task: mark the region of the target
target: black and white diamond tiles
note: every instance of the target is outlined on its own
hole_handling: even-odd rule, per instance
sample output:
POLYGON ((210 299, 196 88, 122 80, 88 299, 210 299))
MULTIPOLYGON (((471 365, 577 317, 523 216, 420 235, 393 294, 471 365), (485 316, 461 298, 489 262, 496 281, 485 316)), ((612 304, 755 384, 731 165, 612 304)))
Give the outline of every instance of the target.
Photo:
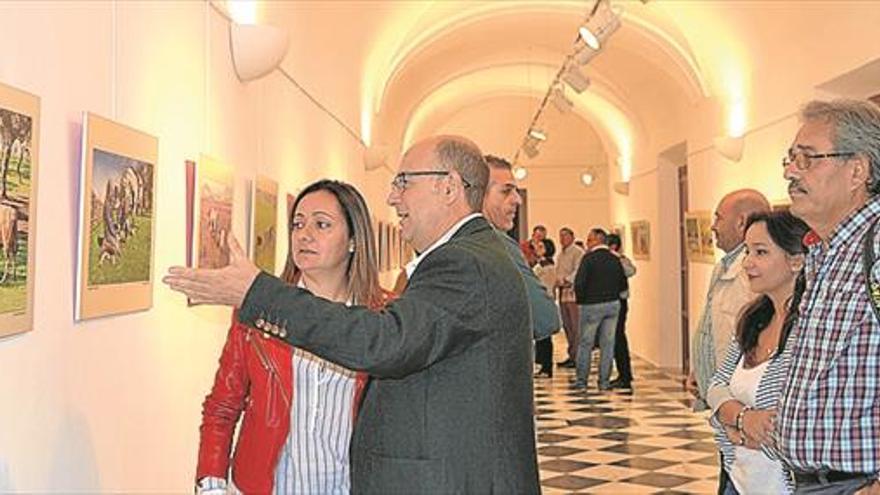
MULTIPOLYGON (((691 411, 689 396, 682 388, 680 379, 666 374, 634 356, 633 365, 635 378, 632 391, 615 390, 601 393, 596 390, 596 352, 588 392, 571 390, 575 370, 555 367, 553 378, 535 378, 538 436, 538 458, 543 494, 550 495, 567 493, 634 494, 665 493, 709 494, 717 492, 718 451, 704 414, 696 414, 691 411)), ((565 347, 565 338, 558 334, 555 343, 557 361, 565 358, 561 352, 565 347)))

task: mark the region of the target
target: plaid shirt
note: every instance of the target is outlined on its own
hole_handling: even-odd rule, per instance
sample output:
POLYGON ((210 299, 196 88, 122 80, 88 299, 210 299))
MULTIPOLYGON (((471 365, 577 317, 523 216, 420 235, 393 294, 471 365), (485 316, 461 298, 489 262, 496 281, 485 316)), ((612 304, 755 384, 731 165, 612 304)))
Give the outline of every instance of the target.
MULTIPOLYGON (((794 341, 789 381, 781 400, 778 427, 778 446, 787 463, 793 468, 804 471, 831 470, 858 473, 877 473, 880 469, 880 325, 871 308, 863 274, 863 240, 869 226, 880 219, 880 198, 874 197, 837 226, 825 249, 813 232, 805 239, 808 249, 805 268, 808 283, 800 308, 800 317, 794 341)), ((871 276, 876 279, 880 273, 880 264, 875 264, 871 276)))

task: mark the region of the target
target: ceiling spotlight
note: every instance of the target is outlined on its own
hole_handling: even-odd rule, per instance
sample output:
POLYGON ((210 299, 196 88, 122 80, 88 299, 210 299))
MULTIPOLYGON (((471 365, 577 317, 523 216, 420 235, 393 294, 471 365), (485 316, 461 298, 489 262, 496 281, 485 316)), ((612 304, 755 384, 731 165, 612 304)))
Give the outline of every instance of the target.
POLYGON ((548 138, 545 132, 537 128, 531 128, 529 131, 529 136, 539 141, 544 141, 548 138))
POLYGON ((538 141, 533 139, 527 139, 522 147, 523 152, 527 155, 528 158, 534 158, 538 155, 539 151, 537 147, 538 141))
POLYGON ((574 60, 581 65, 585 65, 596 56, 600 51, 588 44, 584 46, 573 55, 574 60))
POLYGON ((564 90, 565 86, 561 84, 556 84, 551 91, 550 101, 556 108, 559 112, 564 114, 570 112, 572 109, 574 104, 565 94, 564 90))
POLYGON ((583 25, 579 29, 579 37, 587 44, 585 48, 590 49, 595 53, 601 48, 603 43, 620 27, 621 23, 620 18, 622 11, 613 9, 608 1, 602 0, 598 0, 598 4, 595 9, 595 11, 583 25))
POLYGON ((520 166, 516 166, 512 171, 513 175, 515 179, 520 181, 525 179, 527 175, 527 171, 526 168, 520 166))
POLYGON ((581 181, 583 185, 588 187, 592 185, 595 179, 595 178, 592 172, 587 171, 587 172, 582 173, 581 177, 581 181))
POLYGON ((575 64, 571 64, 566 68, 561 77, 562 80, 574 89, 577 93, 581 93, 589 87, 590 83, 589 79, 575 64))

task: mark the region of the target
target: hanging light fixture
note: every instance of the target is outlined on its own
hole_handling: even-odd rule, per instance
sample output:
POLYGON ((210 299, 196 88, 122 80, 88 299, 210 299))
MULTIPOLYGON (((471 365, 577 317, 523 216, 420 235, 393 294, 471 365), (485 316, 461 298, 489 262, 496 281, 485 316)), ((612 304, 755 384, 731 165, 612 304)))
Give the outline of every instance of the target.
POLYGON ((560 83, 556 83, 551 91, 550 101, 559 112, 564 114, 570 112, 573 108, 573 103, 565 94, 565 86, 560 83))
POLYGON ((574 64, 570 64, 563 73, 561 77, 562 80, 575 90, 576 93, 581 93, 589 87, 590 81, 588 77, 580 70, 578 66, 574 64))
POLYGON ((598 0, 593 10, 584 24, 578 29, 579 37, 584 43, 586 48, 592 50, 594 53, 601 49, 605 41, 620 27, 621 23, 620 19, 621 11, 612 8, 608 0, 598 0))
POLYGON ((530 128, 529 135, 530 137, 542 142, 547 140, 547 134, 543 131, 536 127, 530 128))

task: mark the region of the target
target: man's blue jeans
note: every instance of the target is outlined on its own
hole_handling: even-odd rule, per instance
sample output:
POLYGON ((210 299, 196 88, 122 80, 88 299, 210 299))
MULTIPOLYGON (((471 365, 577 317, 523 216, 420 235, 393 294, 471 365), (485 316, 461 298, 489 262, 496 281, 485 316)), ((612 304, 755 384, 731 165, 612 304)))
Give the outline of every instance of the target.
POLYGON ((590 369, 592 349, 598 331, 599 334, 600 358, 599 367, 599 389, 608 389, 614 353, 615 333, 617 320, 620 308, 619 299, 610 302, 584 305, 580 305, 580 339, 577 355, 576 378, 575 387, 580 388, 586 386, 590 369))

